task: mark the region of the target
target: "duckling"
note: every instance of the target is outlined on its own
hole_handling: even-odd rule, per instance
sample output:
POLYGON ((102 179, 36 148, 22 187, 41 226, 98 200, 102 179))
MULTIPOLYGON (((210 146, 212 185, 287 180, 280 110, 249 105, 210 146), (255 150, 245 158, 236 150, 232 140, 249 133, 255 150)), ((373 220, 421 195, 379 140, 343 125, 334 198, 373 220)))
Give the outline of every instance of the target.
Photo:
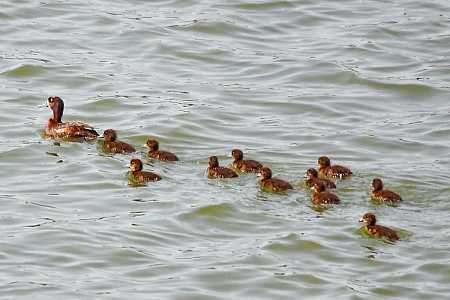
POLYGON ((319 181, 314 184, 315 193, 312 194, 311 197, 312 202, 316 204, 340 204, 340 200, 338 196, 333 193, 329 192, 325 190, 325 184, 319 181))
POLYGON ((318 158, 318 163, 319 165, 318 174, 323 176, 326 177, 341 178, 346 177, 353 175, 353 173, 347 168, 342 166, 336 165, 331 165, 329 157, 323 156, 318 158))
POLYGON ((374 179, 372 185, 373 191, 371 192, 371 196, 375 199, 381 201, 399 202, 403 201, 401 197, 401 196, 394 192, 387 190, 383 190, 383 183, 381 179, 374 179))
POLYGON ((287 190, 292 189, 292 187, 290 183, 284 180, 283 180, 276 178, 272 178, 272 173, 271 169, 267 167, 264 167, 260 169, 260 175, 264 178, 259 181, 260 185, 263 186, 267 187, 275 191, 283 191, 287 190))
POLYGON ((217 157, 215 156, 211 156, 210 158, 208 171, 209 175, 213 178, 234 178, 239 176, 231 169, 226 167, 219 166, 219 162, 217 157))
POLYGON ((359 222, 363 222, 367 224, 366 227, 369 232, 375 236, 381 238, 384 236, 391 240, 399 240, 397 233, 393 230, 387 227, 379 225, 376 225, 376 218, 374 214, 372 213, 366 213, 359 222))
POLYGON ((157 181, 162 180, 161 176, 158 175, 154 173, 145 171, 142 171, 143 167, 143 164, 141 160, 136 158, 133 158, 127 166, 131 168, 132 170, 132 174, 137 180, 142 181, 157 181))

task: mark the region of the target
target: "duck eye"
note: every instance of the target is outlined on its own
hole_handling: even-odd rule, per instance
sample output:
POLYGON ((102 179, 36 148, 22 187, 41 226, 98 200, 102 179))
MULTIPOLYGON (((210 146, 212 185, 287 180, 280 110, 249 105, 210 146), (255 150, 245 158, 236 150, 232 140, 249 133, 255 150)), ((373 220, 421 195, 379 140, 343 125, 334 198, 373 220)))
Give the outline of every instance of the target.
POLYGON ((50 97, 49 102, 53 102, 53 98, 51 98, 50 97))

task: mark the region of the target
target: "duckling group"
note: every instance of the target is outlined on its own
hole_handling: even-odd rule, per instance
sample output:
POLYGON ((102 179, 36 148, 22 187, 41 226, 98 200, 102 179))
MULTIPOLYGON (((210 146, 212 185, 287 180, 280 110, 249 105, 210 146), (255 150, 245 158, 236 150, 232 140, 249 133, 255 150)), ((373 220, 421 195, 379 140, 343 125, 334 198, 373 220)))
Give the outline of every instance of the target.
MULTIPOLYGON (((306 173, 306 185, 315 191, 311 196, 311 201, 316 204, 340 204, 339 196, 325 189, 336 189, 336 184, 329 178, 343 179, 354 175, 349 168, 338 165, 331 165, 329 157, 323 156, 318 159, 319 169, 309 168, 306 173)), ((48 98, 44 106, 51 108, 54 113, 45 126, 45 137, 93 139, 99 137, 98 133, 86 123, 78 121, 62 122, 64 103, 60 97, 53 96, 48 98)), ((277 178, 272 178, 272 170, 255 160, 243 160, 244 154, 240 149, 234 149, 231 153, 233 160, 232 167, 243 172, 255 173, 259 172, 262 178, 259 182, 261 186, 277 192, 293 189, 292 185, 287 181, 277 178)), ((399 238, 395 231, 389 228, 375 224, 377 218, 371 213, 366 213, 360 221, 367 223, 366 230, 377 237, 385 237, 391 240, 398 240, 399 238)), ((103 132, 104 144, 111 152, 124 154, 136 152, 135 148, 127 143, 116 140, 117 136, 113 129, 108 129, 103 132)), ((402 198, 397 194, 388 190, 383 190, 382 179, 373 179, 371 196, 376 200, 391 202, 401 202, 402 198)), ((227 167, 220 166, 217 156, 211 156, 209 162, 208 173, 211 178, 234 178, 239 177, 235 171, 227 167)), ((128 165, 132 169, 131 173, 136 180, 143 181, 157 181, 162 180, 161 176, 151 172, 143 171, 143 164, 141 160, 133 158, 128 165)), ((145 144, 149 151, 147 156, 163 161, 178 161, 177 156, 171 152, 159 150, 159 142, 152 139, 145 144)))

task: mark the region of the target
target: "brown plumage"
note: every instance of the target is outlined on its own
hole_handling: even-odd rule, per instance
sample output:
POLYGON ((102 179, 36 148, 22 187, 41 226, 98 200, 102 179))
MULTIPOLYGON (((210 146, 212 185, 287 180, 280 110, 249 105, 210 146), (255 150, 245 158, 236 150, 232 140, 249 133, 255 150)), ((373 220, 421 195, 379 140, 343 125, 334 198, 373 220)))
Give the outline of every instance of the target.
POLYGON ((166 151, 159 151, 159 142, 155 140, 151 139, 152 140, 148 140, 144 147, 147 147, 149 150, 148 155, 153 158, 163 161, 178 161, 178 160, 177 156, 173 153, 166 151))
POLYGON ((46 106, 52 109, 53 113, 52 117, 48 121, 45 128, 45 136, 49 137, 68 138, 66 137, 83 138, 92 139, 98 137, 99 134, 90 126, 88 124, 78 121, 72 121, 63 123, 61 120, 63 115, 64 107, 64 101, 59 97, 53 96, 48 98, 46 102, 43 106, 46 106))
POLYGON ((238 176, 233 170, 226 167, 223 167, 219 166, 218 158, 215 156, 211 156, 210 158, 208 171, 209 175, 213 178, 233 178, 238 177, 238 176))
POLYGON ((383 190, 383 184, 381 179, 374 179, 372 185, 373 190, 371 193, 372 197, 377 200, 382 201, 399 202, 403 201, 400 195, 399 195, 394 192, 387 190, 383 190))
POLYGON ((243 153, 242 151, 238 149, 234 149, 231 154, 234 160, 232 164, 233 167, 240 170, 244 172, 249 172, 256 173, 260 171, 260 168, 262 168, 262 164, 255 160, 243 160, 243 153))
POLYGON ((143 165, 142 161, 138 159, 134 158, 133 158, 127 166, 129 166, 132 170, 131 172, 135 179, 139 180, 140 181, 158 181, 163 179, 158 175, 154 173, 150 172, 142 171, 143 165))
POLYGON ((387 227, 379 225, 376 225, 376 218, 374 214, 372 213, 366 213, 360 221, 360 222, 364 222, 367 224, 366 227, 369 232, 375 236, 381 238, 384 236, 391 240, 399 240, 399 238, 395 231, 387 227))
POLYGON ((108 129, 104 131, 103 136, 105 140, 104 144, 106 148, 115 153, 128 153, 135 152, 135 148, 128 144, 124 142, 116 141, 116 132, 112 129, 108 129))
POLYGON ((336 165, 331 166, 331 164, 329 158, 325 156, 321 156, 323 157, 319 157, 318 162, 319 165, 318 174, 325 177, 340 178, 341 178, 353 175, 353 173, 347 168, 342 166, 336 165))
POLYGON ((284 191, 292 188, 291 184, 288 182, 280 179, 274 178, 272 178, 272 174, 271 169, 267 167, 264 167, 260 169, 260 173, 263 179, 262 178, 259 182, 261 186, 267 187, 275 191, 284 191))
POLYGON ((322 182, 325 186, 326 188, 331 189, 335 189, 336 187, 335 183, 332 180, 324 178, 318 178, 318 174, 316 170, 312 168, 310 168, 309 170, 308 168, 306 175, 308 179, 307 181, 306 179, 306 183, 310 188, 314 187, 315 183, 318 182, 322 182))
POLYGON ((314 187, 315 191, 316 192, 312 194, 311 199, 313 203, 318 204, 340 204, 340 200, 338 196, 332 193, 325 190, 325 186, 324 183, 319 181, 315 183, 314 187))

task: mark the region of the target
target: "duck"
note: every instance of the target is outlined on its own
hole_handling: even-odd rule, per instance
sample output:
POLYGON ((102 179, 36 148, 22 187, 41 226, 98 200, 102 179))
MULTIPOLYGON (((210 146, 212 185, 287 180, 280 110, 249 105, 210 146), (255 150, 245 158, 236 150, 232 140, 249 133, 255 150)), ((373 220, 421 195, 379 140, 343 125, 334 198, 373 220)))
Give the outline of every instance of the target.
POLYGON ((347 168, 339 165, 331 165, 330 160, 327 156, 322 156, 318 158, 319 169, 317 170, 319 175, 326 177, 339 178, 347 177, 353 175, 353 174, 350 169, 347 168))
POLYGON ((145 171, 142 171, 143 167, 143 164, 141 160, 136 158, 133 158, 127 166, 127 167, 131 168, 131 172, 135 179, 141 181, 157 181, 162 180, 161 176, 158 175, 154 173, 145 171))
POLYGON ((272 178, 272 173, 271 169, 267 167, 264 167, 260 169, 260 174, 262 178, 259 182, 261 186, 270 188, 271 189, 275 191, 285 191, 291 189, 292 189, 292 187, 290 183, 284 180, 276 178, 272 178))
POLYGON ((48 121, 45 127, 45 136, 48 137, 66 138, 70 137, 75 138, 80 138, 93 139, 98 137, 99 135, 93 128, 93 127, 83 122, 79 121, 62 122, 61 120, 63 115, 64 107, 64 102, 60 97, 52 96, 47 99, 46 103, 39 106, 45 106, 51 108, 53 112, 52 117, 48 121))
POLYGON ((159 151, 159 142, 153 139, 149 139, 143 147, 147 147, 149 150, 148 155, 153 158, 163 161, 178 161, 177 157, 174 153, 166 151, 159 151))
POLYGON ((233 149, 231 155, 234 160, 233 164, 232 162, 232 167, 233 167, 240 170, 241 171, 246 172, 255 173, 259 172, 262 167, 263 167, 262 164, 255 160, 243 160, 243 152, 239 149, 233 149))
POLYGON ((338 196, 333 193, 326 191, 325 185, 323 182, 319 181, 315 183, 314 187, 315 193, 312 194, 311 199, 313 203, 318 204, 340 204, 340 200, 338 196))
POLYGON ((363 222, 367 224, 366 227, 369 232, 375 236, 380 238, 385 237, 391 240, 398 240, 400 239, 396 232, 390 228, 384 226, 378 225, 376 225, 376 218, 374 214, 372 213, 366 213, 360 220, 360 222, 363 222))
POLYGON ((128 153, 135 152, 135 148, 128 144, 124 142, 118 141, 116 141, 116 135, 117 137, 115 130, 111 129, 104 130, 103 137, 105 140, 104 144, 106 148, 115 153, 128 153))
POLYGON ((387 190, 383 190, 383 183, 381 179, 378 178, 373 180, 372 186, 373 190, 372 189, 371 196, 375 199, 381 201, 399 202, 403 201, 403 200, 400 195, 394 192, 387 190))
POLYGON ((213 178, 235 178, 239 176, 232 169, 225 167, 219 166, 219 162, 217 157, 215 156, 211 156, 209 162, 208 174, 213 178))
POLYGON ((315 183, 321 181, 319 182, 323 182, 326 188, 329 189, 334 189, 336 188, 336 184, 331 180, 326 178, 318 178, 318 173, 316 169, 312 168, 311 168, 307 170, 306 176, 308 179, 306 182, 307 186, 311 188, 314 188, 315 183))

